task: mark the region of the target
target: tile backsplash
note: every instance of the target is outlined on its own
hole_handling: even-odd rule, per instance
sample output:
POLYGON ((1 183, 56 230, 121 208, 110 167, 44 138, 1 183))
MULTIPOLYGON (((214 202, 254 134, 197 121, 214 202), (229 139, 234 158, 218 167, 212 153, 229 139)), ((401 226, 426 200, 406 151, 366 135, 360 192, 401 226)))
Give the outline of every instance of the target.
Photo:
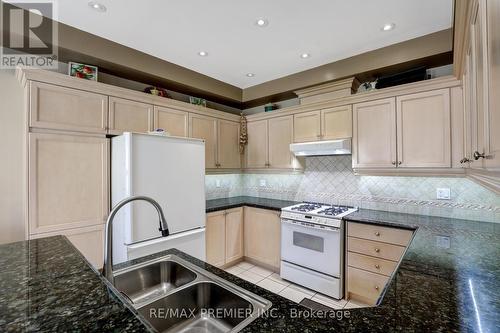
POLYGON ((305 173, 292 175, 278 174, 252 174, 210 175, 206 176, 206 187, 207 199, 212 199, 230 196, 247 195, 278 199, 302 201, 313 201, 336 204, 350 205, 362 208, 392 211, 407 213, 449 217, 496 222, 500 222, 500 196, 489 190, 465 178, 445 177, 405 177, 355 176, 351 166, 351 156, 326 156, 324 157, 307 157, 305 173), (451 200, 436 200, 436 188, 449 188, 451 192, 451 200))

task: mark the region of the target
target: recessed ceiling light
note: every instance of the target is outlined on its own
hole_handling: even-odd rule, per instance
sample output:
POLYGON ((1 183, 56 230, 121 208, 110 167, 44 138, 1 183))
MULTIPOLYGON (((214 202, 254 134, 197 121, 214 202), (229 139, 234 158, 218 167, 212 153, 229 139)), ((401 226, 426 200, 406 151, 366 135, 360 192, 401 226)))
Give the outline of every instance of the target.
POLYGON ((266 19, 264 18, 260 18, 256 20, 255 24, 260 27, 266 27, 269 23, 270 22, 266 19))
POLYGON ((310 54, 308 53, 302 53, 300 57, 304 59, 311 57, 310 56, 310 54))
POLYGON ((106 12, 107 8, 102 4, 94 1, 91 1, 87 3, 91 8, 99 12, 106 12))
POLYGON ((208 56, 208 53, 205 51, 201 51, 197 53, 199 54, 198 55, 203 57, 208 56))
POLYGON ((246 76, 249 77, 253 77, 256 75, 253 73, 247 73, 246 76))
POLYGON ((395 28, 395 24, 393 23, 387 23, 389 24, 384 24, 383 28, 382 26, 382 31, 389 31, 394 29, 395 28))

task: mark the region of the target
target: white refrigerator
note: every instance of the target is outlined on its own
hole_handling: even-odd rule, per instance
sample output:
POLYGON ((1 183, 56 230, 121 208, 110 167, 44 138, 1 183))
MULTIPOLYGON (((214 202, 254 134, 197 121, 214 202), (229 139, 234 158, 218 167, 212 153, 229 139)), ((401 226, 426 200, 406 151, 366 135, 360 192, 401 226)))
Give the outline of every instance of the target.
POLYGON ((131 196, 140 195, 149 196, 158 202, 164 211, 170 233, 166 238, 160 236, 158 215, 154 207, 147 202, 135 201, 128 204, 121 209, 116 216, 113 225, 113 263, 115 264, 175 247, 202 260, 205 260, 205 144, 203 140, 151 134, 126 133, 111 139, 111 202, 113 207, 121 200, 131 196))

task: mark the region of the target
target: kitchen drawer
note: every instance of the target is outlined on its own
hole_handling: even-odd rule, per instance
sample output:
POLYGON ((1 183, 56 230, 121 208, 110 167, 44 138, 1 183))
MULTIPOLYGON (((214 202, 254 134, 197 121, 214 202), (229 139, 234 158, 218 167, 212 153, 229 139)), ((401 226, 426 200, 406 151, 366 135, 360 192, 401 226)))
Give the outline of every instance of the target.
POLYGON ((382 291, 389 279, 389 277, 378 274, 351 267, 348 267, 348 292, 351 298, 358 298, 373 303, 371 304, 375 304, 382 291))
POLYGON ((348 237, 348 251, 357 253, 364 254, 375 257, 389 260, 394 261, 399 261, 406 247, 395 245, 363 239, 351 237, 348 237))
POLYGON ((348 252, 348 266, 362 269, 368 271, 384 275, 389 276, 393 273, 397 266, 397 262, 387 260, 364 255, 362 254, 352 252, 348 252))
POLYGON ((393 244, 404 246, 407 246, 411 239, 413 234, 413 230, 408 230, 396 228, 388 227, 383 227, 376 225, 349 222, 347 230, 348 236, 378 241, 393 244))

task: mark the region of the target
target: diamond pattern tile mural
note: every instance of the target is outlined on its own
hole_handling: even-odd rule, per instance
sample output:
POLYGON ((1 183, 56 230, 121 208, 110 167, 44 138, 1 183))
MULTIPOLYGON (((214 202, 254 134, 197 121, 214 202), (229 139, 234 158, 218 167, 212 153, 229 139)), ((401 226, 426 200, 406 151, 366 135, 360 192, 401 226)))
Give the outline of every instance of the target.
POLYGON ((361 208, 386 210, 416 214, 421 214, 500 222, 500 196, 477 184, 465 178, 443 177, 393 177, 371 176, 355 176, 351 166, 352 164, 351 156, 326 156, 324 157, 307 157, 305 173, 291 175, 273 174, 214 175, 206 177, 207 198, 214 198, 237 195, 248 195, 287 200, 310 201, 357 206, 361 208), (436 189, 442 187, 451 188, 451 200, 436 200, 436 189), (219 179, 221 184, 219 188, 215 188, 215 179, 219 179))

